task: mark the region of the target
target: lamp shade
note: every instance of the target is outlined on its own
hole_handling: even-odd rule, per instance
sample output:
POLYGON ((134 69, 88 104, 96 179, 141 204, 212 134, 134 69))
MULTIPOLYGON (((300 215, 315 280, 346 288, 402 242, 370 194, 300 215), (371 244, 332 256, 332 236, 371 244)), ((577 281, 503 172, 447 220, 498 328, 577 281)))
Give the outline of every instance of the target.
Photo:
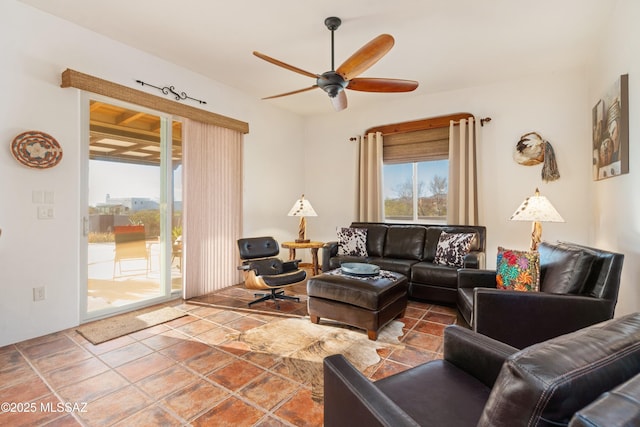
POLYGON ((304 217, 309 216, 317 216, 317 214, 313 208, 309 201, 304 198, 304 195, 302 195, 301 198, 296 201, 291 209, 288 214, 288 216, 300 216, 304 217))
POLYGON ((546 197, 540 195, 539 190, 536 189, 535 195, 526 198, 518 208, 511 216, 510 220, 517 221, 552 222, 565 222, 561 216, 546 197))

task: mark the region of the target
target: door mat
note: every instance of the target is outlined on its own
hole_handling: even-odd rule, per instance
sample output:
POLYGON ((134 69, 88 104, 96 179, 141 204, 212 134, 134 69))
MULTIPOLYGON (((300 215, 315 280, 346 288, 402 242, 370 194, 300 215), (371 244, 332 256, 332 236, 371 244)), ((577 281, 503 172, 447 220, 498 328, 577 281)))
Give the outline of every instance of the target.
POLYGON ((144 329, 176 319, 187 315, 187 312, 171 307, 163 307, 140 310, 89 323, 81 326, 76 331, 95 345, 144 329))

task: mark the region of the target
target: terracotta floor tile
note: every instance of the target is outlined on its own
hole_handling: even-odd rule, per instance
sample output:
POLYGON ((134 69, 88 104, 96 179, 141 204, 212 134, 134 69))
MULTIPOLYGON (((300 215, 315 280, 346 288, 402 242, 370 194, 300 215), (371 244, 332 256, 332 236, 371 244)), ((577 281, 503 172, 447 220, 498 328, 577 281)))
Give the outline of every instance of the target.
POLYGON ((211 349, 210 351, 202 353, 185 361, 184 364, 195 371, 203 375, 205 375, 237 359, 231 355, 215 349, 211 349))
POLYGON ((405 311, 405 313, 404 317, 418 319, 422 318, 423 315, 424 317, 425 311, 424 309, 419 309, 414 307, 408 306, 405 311))
POLYGON ((198 320, 197 318, 193 316, 188 315, 170 321, 163 324, 171 328, 176 328, 198 320))
POLYGON ((112 424, 138 412, 151 404, 151 400, 147 397, 134 386, 129 386, 124 388, 88 404, 86 413, 79 413, 82 420, 90 426, 106 426, 112 424))
POLYGON ((41 372, 47 372, 60 367, 74 364, 92 357, 90 353, 82 348, 77 346, 75 346, 48 356, 45 356, 31 361, 41 372))
POLYGON ((49 340, 35 341, 30 344, 18 345, 25 356, 31 359, 36 359, 45 356, 49 356, 53 354, 66 351, 77 348, 76 343, 71 339, 65 335, 56 335, 55 337, 49 340))
POLYGON ((276 365, 282 358, 279 356, 272 354, 257 352, 249 352, 242 355, 242 359, 249 361, 260 366, 264 368, 270 368, 276 365))
POLYGON ((221 325, 223 325, 227 323, 240 318, 244 315, 237 312, 225 310, 208 316, 205 318, 207 319, 221 325))
POLYGON ((46 427, 81 427, 80 422, 75 419, 72 414, 68 414, 60 417, 46 424, 46 427))
MULTIPOLYGON (((84 414, 49 413, 0 415, 0 425, 92 426, 97 425, 139 426, 240 425, 267 427, 322 426, 322 402, 313 400, 310 386, 301 384, 283 363, 280 356, 251 351, 247 345, 234 339, 232 335, 259 325, 282 320, 288 312, 251 311, 245 306, 254 292, 237 286, 220 298, 233 298, 241 309, 236 311, 175 301, 167 305, 178 306, 192 314, 180 319, 130 334, 98 345, 91 344, 73 328, 0 348, 0 399, 21 399, 55 406, 59 401, 57 396, 65 402, 88 402, 92 411, 84 414)), ((410 300, 404 322, 402 342, 405 348, 379 349, 381 361, 363 370, 366 376, 376 379, 435 358, 442 358, 442 330, 456 318, 455 308, 437 306, 410 300)), ((306 303, 281 302, 282 307, 294 313, 306 314, 306 303)))
POLYGON ((133 343, 119 348, 103 354, 98 357, 111 367, 116 367, 145 356, 153 352, 153 350, 146 346, 138 342, 133 343))
POLYGON ((228 335, 235 333, 235 331, 229 328, 223 327, 219 327, 198 335, 197 338, 202 341, 208 344, 213 345, 218 345, 229 340, 228 335))
POLYGON ((200 334, 212 329, 217 326, 217 325, 210 321, 200 319, 195 321, 194 321, 182 326, 175 328, 178 331, 186 335, 193 336, 200 334))
POLYGON ((255 427, 289 427, 290 425, 289 423, 285 423, 285 422, 273 416, 268 416, 260 420, 256 425, 255 423, 255 427))
POLYGON ((58 332, 58 333, 47 335, 21 342, 15 345, 25 354, 25 356, 33 359, 66 350, 76 345, 72 340, 65 335, 58 332))
POLYGON ((200 380, 172 394, 164 399, 166 406, 185 419, 190 419, 201 413, 209 410, 223 400, 229 397, 228 393, 220 388, 204 380, 200 380))
POLYGON ((439 359, 438 353, 423 350, 408 346, 402 349, 397 349, 392 352, 388 359, 397 362, 410 366, 416 366, 420 364, 425 363, 431 360, 439 359))
POLYGON ((456 320, 456 315, 439 313, 431 311, 427 312, 423 318, 423 320, 427 320, 438 323, 445 324, 445 325, 454 324, 456 320))
POLYGON ((225 326, 241 332, 246 331, 250 329, 264 325, 266 323, 250 317, 242 317, 242 318, 226 323, 225 326))
POLYGON ((20 353, 15 346, 11 345, 12 346, 7 346, 0 349, 0 370, 6 369, 15 364, 18 364, 24 362, 24 358, 20 353))
POLYGON ((111 340, 95 345, 88 341, 84 346, 85 348, 94 354, 102 354, 124 346, 134 343, 136 341, 131 337, 127 335, 111 340))
POLYGON ((32 412, 16 412, 2 413, 0 416, 0 425, 15 427, 39 426, 47 424, 49 422, 62 417, 65 414, 53 411, 41 410, 42 407, 55 408, 59 400, 54 396, 50 394, 45 397, 41 398, 36 401, 32 402, 36 410, 32 412))
POLYGON ((153 405, 145 408, 141 411, 115 424, 114 427, 156 427, 160 426, 165 427, 179 426, 183 425, 183 422, 167 412, 158 405, 153 405))
POLYGON ((200 317, 204 318, 213 314, 219 313, 219 312, 223 311, 223 309, 212 307, 202 306, 200 306, 190 311, 190 314, 200 317))
POLYGON ((143 340, 168 331, 172 329, 163 324, 155 326, 138 331, 128 335, 132 339, 141 341, 143 340))
POLYGON ((375 381, 389 376, 409 369, 409 366, 388 360, 383 362, 382 362, 381 366, 377 369, 371 378, 371 380, 375 381))
POLYGON ((115 391, 128 385, 128 382, 115 372, 110 370, 77 383, 66 386, 58 390, 59 394, 68 402, 90 402, 115 391))
POLYGON ((181 366, 175 365, 165 370, 152 375, 136 383, 144 391, 157 400, 162 398, 180 389, 197 380, 198 377, 181 366))
POLYGON ((284 400, 292 395, 298 387, 290 381, 282 377, 267 373, 246 386, 239 394, 249 400, 261 407, 270 410, 284 400))
POLYGON ((409 345, 423 349, 433 352, 439 351, 443 341, 441 337, 434 336, 434 335, 411 331, 406 336, 402 341, 407 345, 409 345))
POLYGON ((131 382, 136 382, 151 375, 161 371, 173 365, 175 362, 169 358, 159 353, 152 353, 138 359, 120 366, 116 370, 131 382))
POLYGON ((435 312, 457 316, 458 311, 457 308, 453 307, 444 306, 432 305, 430 309, 430 311, 435 312))
POLYGON ((237 390, 264 372, 264 370, 242 360, 236 360, 230 364, 213 372, 209 375, 207 377, 213 381, 233 391, 237 390))
POLYGON ((22 382, 32 377, 36 377, 36 374, 24 359, 17 362, 13 362, 10 366, 0 368, 0 387, 8 387, 22 382))
POLYGON ((253 426, 259 420, 263 417, 265 413, 249 405, 234 397, 230 397, 206 413, 194 420, 191 424, 195 427, 202 426, 233 427, 253 426))
POLYGON ((447 325, 446 324, 438 323, 430 321, 421 320, 414 326, 413 330, 418 332, 427 333, 433 335, 442 337, 444 333, 444 330, 447 325))
POLYGON ((411 329, 415 326, 419 320, 414 318, 404 317, 397 320, 401 321, 404 325, 403 331, 407 331, 411 329))
POLYGON ((152 336, 148 338, 141 340, 141 343, 155 350, 159 350, 181 342, 186 339, 185 335, 184 335, 177 331, 171 329, 167 329, 167 330, 158 334, 152 336))
POLYGON ((281 406, 275 413, 279 417, 291 423, 296 426, 303 427, 315 427, 323 425, 323 405, 315 401, 311 398, 311 391, 304 389, 294 395, 295 396, 281 406))
POLYGON ((28 402, 41 397, 51 394, 51 390, 47 386, 39 377, 33 376, 29 376, 23 381, 8 387, 0 389, 0 402, 28 402))
POLYGON ((160 350, 160 353, 176 361, 183 361, 204 353, 211 351, 212 349, 209 345, 196 341, 186 340, 160 350))

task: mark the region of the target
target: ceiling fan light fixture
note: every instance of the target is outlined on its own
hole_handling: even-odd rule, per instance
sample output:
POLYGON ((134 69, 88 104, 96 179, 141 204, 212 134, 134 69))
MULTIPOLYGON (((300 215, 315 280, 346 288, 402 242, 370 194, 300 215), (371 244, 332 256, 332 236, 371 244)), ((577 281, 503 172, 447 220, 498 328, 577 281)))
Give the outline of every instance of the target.
POLYGON ((317 82, 318 87, 322 89, 332 98, 336 96, 346 87, 347 83, 342 76, 333 71, 329 71, 324 73, 318 77, 317 82))
POLYGON ((382 58, 394 46, 394 38, 388 34, 381 34, 363 46, 336 69, 334 62, 334 33, 342 23, 341 19, 336 17, 329 17, 324 20, 325 25, 331 32, 331 70, 319 75, 304 70, 255 51, 254 55, 266 61, 299 74, 315 78, 317 83, 311 87, 268 97, 262 99, 270 99, 304 92, 316 88, 320 88, 328 94, 336 111, 341 111, 347 107, 346 89, 351 89, 363 92, 406 92, 414 90, 418 86, 418 82, 407 80, 380 78, 358 78, 358 76, 382 58))

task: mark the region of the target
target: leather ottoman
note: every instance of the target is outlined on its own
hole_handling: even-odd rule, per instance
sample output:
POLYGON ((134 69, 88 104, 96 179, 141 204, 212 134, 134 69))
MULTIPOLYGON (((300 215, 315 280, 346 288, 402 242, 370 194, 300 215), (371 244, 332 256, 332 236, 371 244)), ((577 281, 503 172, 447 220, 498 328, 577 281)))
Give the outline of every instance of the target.
POLYGON ((403 317, 407 304, 408 279, 402 274, 383 270, 375 277, 362 277, 346 275, 339 268, 312 278, 307 281, 308 305, 308 312, 313 323, 319 323, 321 317, 329 319, 367 330, 368 338, 376 341, 379 330, 394 318, 403 317))

